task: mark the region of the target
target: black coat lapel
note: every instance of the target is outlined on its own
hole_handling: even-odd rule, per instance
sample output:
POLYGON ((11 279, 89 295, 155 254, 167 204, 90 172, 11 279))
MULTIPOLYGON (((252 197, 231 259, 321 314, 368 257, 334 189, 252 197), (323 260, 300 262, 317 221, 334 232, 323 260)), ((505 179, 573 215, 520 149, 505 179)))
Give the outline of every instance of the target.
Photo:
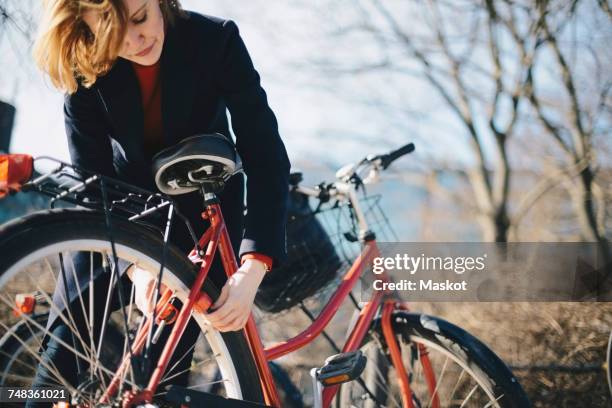
POLYGON ((189 131, 196 89, 195 74, 193 60, 194 55, 193 40, 188 37, 183 19, 179 18, 174 25, 167 30, 161 58, 162 92, 162 118, 166 145, 173 145, 189 134, 183 134, 189 131))
POLYGON ((102 98, 113 129, 112 137, 119 143, 126 160, 130 162, 141 162, 144 158, 143 142, 144 124, 144 116, 139 85, 131 63, 125 59, 119 58, 109 73, 96 82, 102 98))

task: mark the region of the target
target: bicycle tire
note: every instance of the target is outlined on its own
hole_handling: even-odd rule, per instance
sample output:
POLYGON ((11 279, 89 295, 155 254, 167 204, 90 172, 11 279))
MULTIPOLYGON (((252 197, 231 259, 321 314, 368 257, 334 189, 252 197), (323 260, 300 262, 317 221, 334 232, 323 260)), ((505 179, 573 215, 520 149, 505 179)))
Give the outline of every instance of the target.
POLYGON ((606 357, 606 375, 611 398, 612 398, 612 332, 611 330, 608 342, 606 357))
MULTIPOLYGON (((71 208, 48 210, 34 213, 0 226, 0 251, 3 255, 0 260, 0 288, 15 274, 31 255, 61 244, 83 242, 103 242, 110 248, 104 214, 100 212, 82 209, 71 208)), ((258 372, 247 342, 242 332, 220 333, 209 326, 203 327, 203 319, 196 318, 203 334, 219 340, 229 356, 220 356, 228 360, 237 381, 238 394, 229 396, 255 402, 263 402, 263 395, 260 384, 258 372)), ((128 251, 160 265, 161 253, 157 248, 162 248, 163 242, 159 234, 153 230, 117 217, 112 217, 113 236, 117 250, 128 251)), ((164 275, 169 279, 177 279, 186 292, 196 277, 197 267, 174 245, 168 243, 164 275)), ((214 300, 219 296, 219 290, 207 279, 202 290, 214 300)))
MULTIPOLYGON (((498 406, 502 408, 526 408, 530 407, 529 399, 519 383, 505 363, 484 344, 466 331, 451 323, 442 319, 422 314, 397 311, 392 314, 392 326, 400 341, 406 344, 424 344, 429 350, 434 349, 439 352, 446 355, 469 371, 468 374, 478 376, 477 380, 490 387, 495 396, 499 395, 504 396, 496 401, 498 406)), ((373 321, 369 334, 364 340, 362 348, 373 342, 378 342, 374 348, 382 346, 381 353, 386 355, 386 348, 379 317, 373 321)), ((357 384, 353 382, 342 385, 339 396, 342 402, 340 406, 351 406, 352 402, 346 398, 357 384)), ((430 401, 425 401, 426 405, 421 406, 429 406, 430 401)))

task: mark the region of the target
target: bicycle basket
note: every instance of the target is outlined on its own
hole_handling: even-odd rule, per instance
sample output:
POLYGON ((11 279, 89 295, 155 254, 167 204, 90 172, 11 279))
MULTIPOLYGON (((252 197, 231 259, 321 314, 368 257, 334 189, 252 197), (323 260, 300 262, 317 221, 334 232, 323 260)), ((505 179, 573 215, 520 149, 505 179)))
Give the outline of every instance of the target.
MULTIPOLYGON (((347 203, 329 205, 325 208, 312 209, 309 204, 308 197, 300 193, 291 191, 289 201, 289 212, 287 224, 287 249, 288 259, 281 267, 275 268, 267 274, 259 288, 255 301, 256 305, 265 312, 274 313, 291 308, 304 300, 320 292, 348 268, 360 253, 363 245, 357 238, 358 228, 351 206, 347 203)), ((371 230, 382 238, 392 239, 395 235, 379 205, 380 195, 363 197, 360 201, 371 230)))
POLYGON ((259 308, 268 312, 277 312, 291 307, 313 294, 335 277, 341 263, 334 246, 327 233, 317 218, 308 201, 308 197, 298 192, 291 192, 289 196, 287 228, 287 261, 281 266, 270 271, 263 280, 258 291, 255 301, 259 308))

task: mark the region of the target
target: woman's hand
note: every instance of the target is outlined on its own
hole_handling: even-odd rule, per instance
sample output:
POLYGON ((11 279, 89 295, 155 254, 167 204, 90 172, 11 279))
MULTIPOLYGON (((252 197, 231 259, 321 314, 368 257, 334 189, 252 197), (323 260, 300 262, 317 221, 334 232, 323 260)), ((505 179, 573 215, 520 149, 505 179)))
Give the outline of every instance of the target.
MULTIPOLYGON (((152 297, 155 286, 154 284, 156 281, 149 272, 133 265, 131 265, 126 272, 134 286, 134 295, 135 297, 134 302, 139 310, 145 314, 151 313, 153 304, 152 297)), ((160 293, 164 292, 166 286, 162 283, 160 287, 160 293)))
POLYGON ((250 315, 256 293, 259 286, 266 272, 264 263, 255 259, 247 259, 235 273, 230 277, 222 288, 220 296, 211 308, 219 308, 213 312, 204 314, 213 327, 222 332, 241 330, 246 324, 250 315))

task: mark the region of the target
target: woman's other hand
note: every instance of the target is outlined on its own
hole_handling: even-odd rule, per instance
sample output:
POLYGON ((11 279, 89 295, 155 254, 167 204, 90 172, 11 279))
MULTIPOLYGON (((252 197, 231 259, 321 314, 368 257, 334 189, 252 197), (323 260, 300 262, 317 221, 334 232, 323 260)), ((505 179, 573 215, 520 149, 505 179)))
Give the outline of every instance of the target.
MULTIPOLYGON (((151 313, 153 304, 152 297, 156 281, 149 272, 132 264, 126 272, 134 286, 134 302, 139 310, 145 314, 151 313)), ((160 286, 160 293, 164 292, 166 286, 162 283, 160 286)))
POLYGON ((212 307, 215 311, 205 314, 206 317, 213 327, 222 332, 235 331, 242 329, 246 324, 249 318, 257 290, 266 273, 266 268, 264 263, 255 259, 247 259, 233 275, 229 277, 226 283, 222 288, 220 296, 212 307))

